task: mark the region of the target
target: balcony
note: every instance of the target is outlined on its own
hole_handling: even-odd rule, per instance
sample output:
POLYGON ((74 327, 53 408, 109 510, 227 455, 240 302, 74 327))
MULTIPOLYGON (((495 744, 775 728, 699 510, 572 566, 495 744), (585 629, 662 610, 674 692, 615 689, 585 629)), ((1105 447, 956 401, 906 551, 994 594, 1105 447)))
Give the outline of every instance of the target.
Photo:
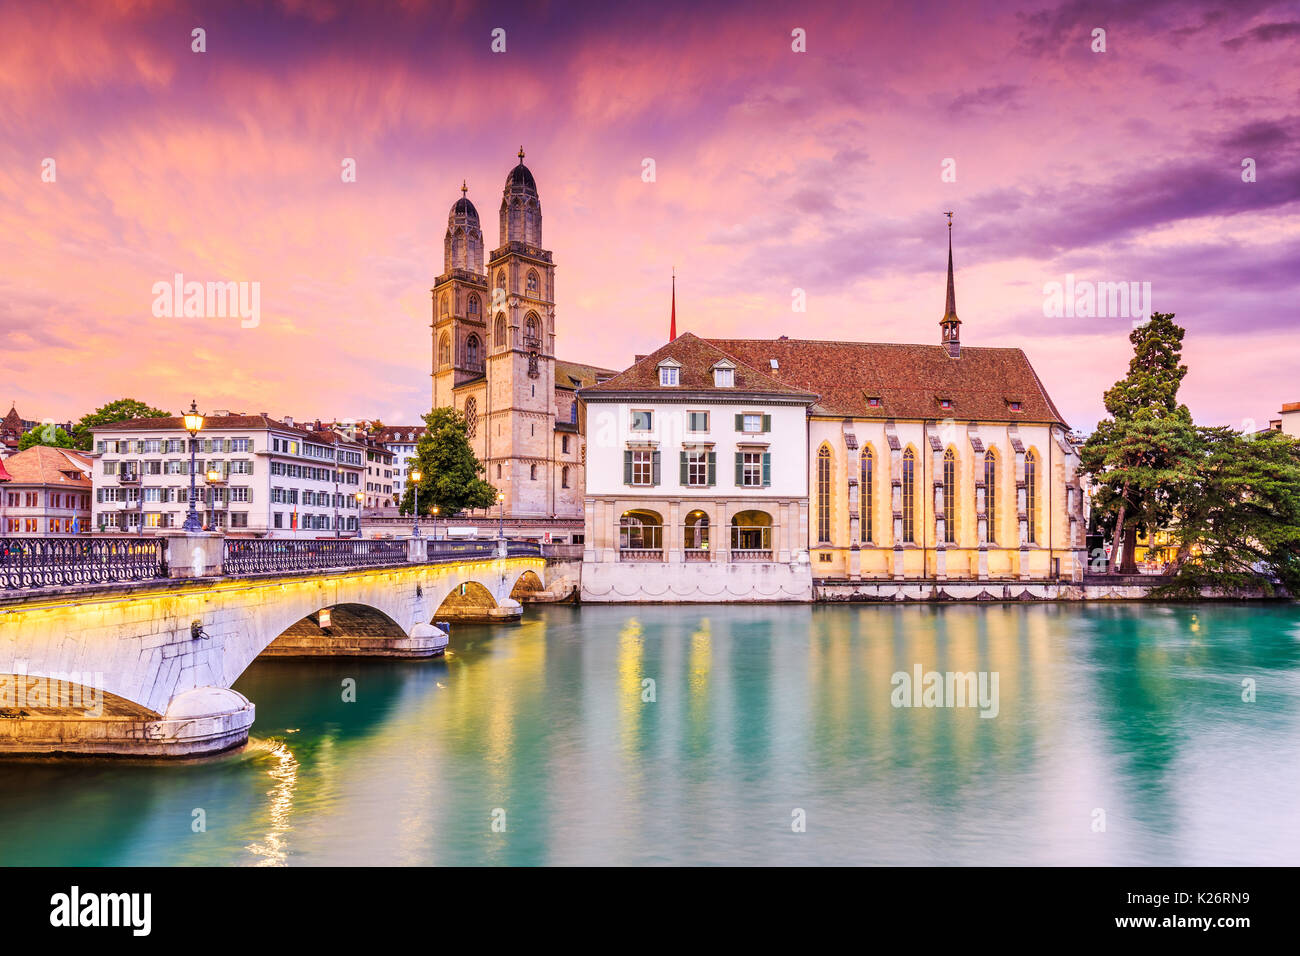
POLYGON ((707 547, 695 548, 687 548, 683 549, 684 560, 688 562, 708 562, 712 560, 712 553, 707 547))
POLYGON ((631 562, 663 562, 663 550, 659 548, 619 548, 619 560, 631 562))
POLYGON ((122 485, 136 485, 140 484, 141 478, 140 472, 136 471, 124 471, 117 474, 118 483, 122 485))

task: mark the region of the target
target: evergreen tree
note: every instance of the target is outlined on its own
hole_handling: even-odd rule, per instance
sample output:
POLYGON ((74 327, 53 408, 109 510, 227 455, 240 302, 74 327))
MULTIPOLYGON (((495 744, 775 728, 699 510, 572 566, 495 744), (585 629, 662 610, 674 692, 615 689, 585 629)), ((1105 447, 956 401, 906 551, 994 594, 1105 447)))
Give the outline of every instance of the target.
MULTIPOLYGON (((497 503, 497 489, 480 477, 485 471, 469 444, 466 421, 460 412, 452 408, 436 408, 423 417, 427 428, 417 443, 415 456, 408 465, 408 474, 417 469, 423 474, 419 483, 419 512, 423 515, 431 514, 434 505, 438 506, 440 515, 449 518, 469 509, 489 508, 497 503)), ((399 506, 402 514, 412 514, 415 483, 408 481, 399 506)))
POLYGON ((1099 511, 1099 526, 1112 529, 1110 573, 1135 573, 1135 547, 1140 532, 1153 533, 1172 522, 1179 496, 1196 469, 1202 445, 1187 408, 1177 401, 1178 389, 1188 368, 1180 362, 1184 330, 1173 322, 1174 314, 1154 313, 1148 322, 1130 332, 1134 353, 1126 376, 1105 393, 1105 406, 1111 417, 1100 422, 1081 450, 1082 469, 1097 486, 1092 506, 1099 511))

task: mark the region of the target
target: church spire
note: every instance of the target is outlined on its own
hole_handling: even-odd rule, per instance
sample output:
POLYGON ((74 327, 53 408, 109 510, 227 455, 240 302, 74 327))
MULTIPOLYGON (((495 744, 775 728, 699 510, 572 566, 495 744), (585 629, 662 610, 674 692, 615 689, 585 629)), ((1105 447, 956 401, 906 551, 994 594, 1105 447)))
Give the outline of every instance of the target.
POLYGON ((956 358, 960 356, 960 320, 957 315, 955 303, 955 289, 952 248, 952 211, 944 212, 948 219, 948 258, 947 291, 945 311, 941 324, 942 343, 946 346, 951 357, 956 358))
POLYGON ((675 340, 676 335, 675 296, 675 267, 672 274, 672 299, 670 323, 670 331, 669 342, 675 340))

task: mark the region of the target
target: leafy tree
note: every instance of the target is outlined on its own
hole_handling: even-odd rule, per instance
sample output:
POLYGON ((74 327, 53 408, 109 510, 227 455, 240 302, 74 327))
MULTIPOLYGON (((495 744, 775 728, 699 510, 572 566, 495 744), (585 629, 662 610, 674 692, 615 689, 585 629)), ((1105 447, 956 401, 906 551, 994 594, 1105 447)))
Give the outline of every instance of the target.
POLYGON ((138 418, 169 417, 171 413, 154 408, 134 399, 124 398, 109 403, 86 415, 74 426, 72 435, 76 447, 83 450, 91 450, 93 446, 93 435, 91 429, 95 427, 138 418))
POLYGON ((42 424, 24 433, 19 439, 18 450, 22 451, 34 446, 40 445, 65 448, 76 448, 73 438, 62 428, 57 426, 42 424))
MULTIPOLYGON (((415 455, 408 466, 408 473, 417 469, 423 473, 419 484, 419 509, 421 514, 431 514, 433 506, 438 505, 440 516, 452 517, 466 510, 492 507, 497 502, 497 489, 480 477, 485 471, 469 444, 466 421, 460 412, 451 408, 436 408, 422 417, 427 427, 417 442, 415 455)), ((408 481, 399 508, 402 514, 412 514, 414 483, 408 481)))
POLYGON ((1110 572, 1135 573, 1135 551, 1138 534, 1167 528, 1199 460, 1201 445, 1188 408, 1177 401, 1178 388, 1188 368, 1180 363, 1184 330, 1173 322, 1173 314, 1153 313, 1149 321, 1130 333, 1134 353, 1126 376, 1105 393, 1105 406, 1111 417, 1100 422, 1081 450, 1082 470, 1091 477, 1097 489, 1093 499, 1099 526, 1112 531, 1110 572))
POLYGON ((1173 534, 1179 545, 1174 583, 1165 590, 1170 594, 1195 595, 1206 585, 1229 589, 1260 587, 1271 594, 1276 580, 1292 595, 1300 595, 1300 441, 1275 431, 1258 436, 1240 434, 1228 428, 1202 428, 1198 433, 1204 452, 1187 494, 1180 497, 1173 534))

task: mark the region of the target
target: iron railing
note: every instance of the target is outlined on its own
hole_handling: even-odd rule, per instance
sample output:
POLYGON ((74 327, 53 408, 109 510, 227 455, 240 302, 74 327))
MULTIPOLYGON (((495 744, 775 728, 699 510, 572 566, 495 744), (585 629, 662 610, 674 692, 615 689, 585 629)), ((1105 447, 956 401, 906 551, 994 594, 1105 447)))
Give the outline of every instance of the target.
POLYGON ((453 560, 460 558, 489 557, 495 556, 497 552, 497 543, 492 540, 438 540, 430 539, 427 543, 427 557, 430 562, 453 560))
POLYGON ((137 537, 89 537, 74 536, 16 537, 0 538, 0 589, 18 589, 70 585, 152 580, 167 577, 165 541, 159 538, 137 537))
POLYGON ((226 539, 224 543, 223 574, 242 574, 403 564, 408 562, 408 546, 405 540, 379 539, 296 540, 292 539, 226 539))

